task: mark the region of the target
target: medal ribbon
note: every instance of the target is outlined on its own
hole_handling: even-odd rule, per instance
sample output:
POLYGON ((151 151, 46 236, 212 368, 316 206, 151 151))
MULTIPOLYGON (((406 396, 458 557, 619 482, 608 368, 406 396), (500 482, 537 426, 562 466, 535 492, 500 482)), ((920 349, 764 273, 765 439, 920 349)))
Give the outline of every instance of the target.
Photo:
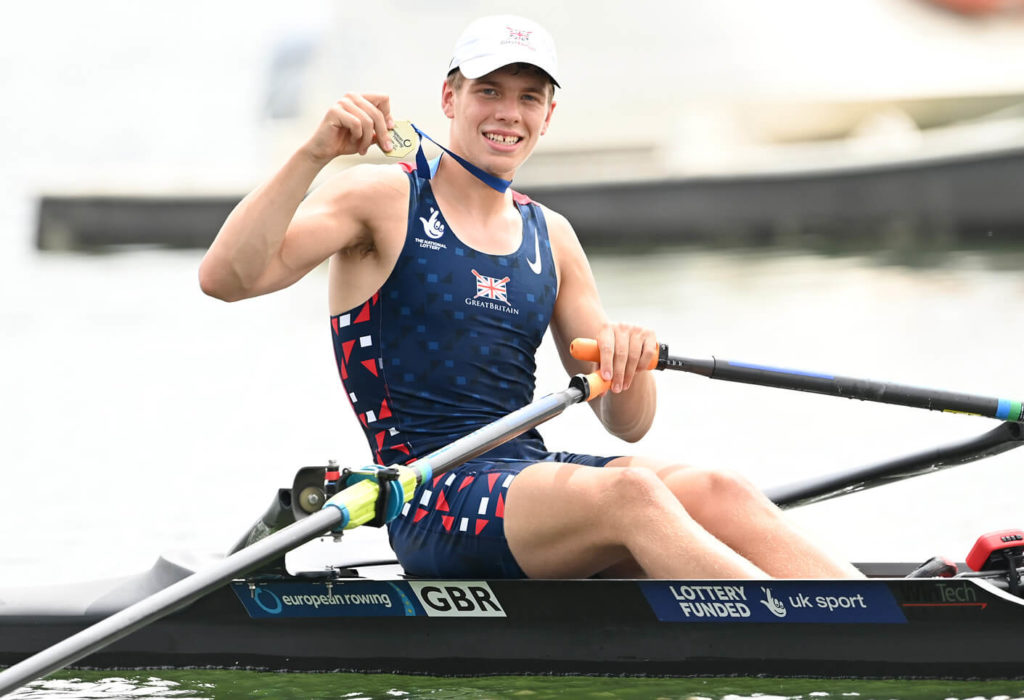
POLYGON ((417 173, 419 177, 427 180, 431 179, 431 169, 423 150, 423 140, 429 140, 451 157, 469 172, 491 188, 501 193, 505 193, 513 182, 503 179, 487 172, 451 151, 420 130, 415 124, 410 124, 420 138, 420 143, 416 155, 417 173))

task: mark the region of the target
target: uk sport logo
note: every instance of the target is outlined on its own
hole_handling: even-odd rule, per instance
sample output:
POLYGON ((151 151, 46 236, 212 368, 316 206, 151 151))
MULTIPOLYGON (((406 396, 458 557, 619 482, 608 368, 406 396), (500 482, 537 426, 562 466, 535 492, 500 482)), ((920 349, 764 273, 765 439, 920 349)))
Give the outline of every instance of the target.
POLYGON ((473 299, 483 298, 495 301, 499 301, 511 307, 511 305, 508 299, 508 289, 507 287, 510 277, 506 277, 499 279, 479 274, 475 269, 471 270, 476 279, 476 293, 473 299))

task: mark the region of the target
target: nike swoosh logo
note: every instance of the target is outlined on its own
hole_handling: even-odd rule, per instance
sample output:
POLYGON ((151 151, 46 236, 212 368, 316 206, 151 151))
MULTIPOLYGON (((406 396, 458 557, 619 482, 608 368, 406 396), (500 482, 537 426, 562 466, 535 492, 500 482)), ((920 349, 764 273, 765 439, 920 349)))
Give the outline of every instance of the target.
POLYGON ((539 232, 535 227, 535 245, 534 260, 530 260, 527 256, 527 262, 530 268, 535 274, 539 275, 542 270, 542 264, 540 259, 539 242, 539 232))

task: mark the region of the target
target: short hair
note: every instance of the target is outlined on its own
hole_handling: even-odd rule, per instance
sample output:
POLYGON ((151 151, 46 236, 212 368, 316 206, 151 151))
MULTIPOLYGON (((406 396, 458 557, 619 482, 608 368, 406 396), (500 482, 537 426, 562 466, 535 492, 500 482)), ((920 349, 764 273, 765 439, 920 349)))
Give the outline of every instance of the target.
MULTIPOLYGON (((547 72, 540 68, 531 64, 519 62, 510 65, 513 69, 513 75, 523 71, 532 73, 545 79, 548 86, 548 102, 552 101, 554 97, 555 87, 554 81, 547 72)), ((461 88, 466 78, 458 67, 448 73, 446 81, 452 90, 456 91, 461 88)))

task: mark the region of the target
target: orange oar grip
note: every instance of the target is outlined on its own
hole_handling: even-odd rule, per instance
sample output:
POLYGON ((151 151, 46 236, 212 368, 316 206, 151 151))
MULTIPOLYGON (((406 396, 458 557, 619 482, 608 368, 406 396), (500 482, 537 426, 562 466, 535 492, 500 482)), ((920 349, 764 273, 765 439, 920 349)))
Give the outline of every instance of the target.
POLYGON ((597 341, 593 339, 583 338, 576 338, 570 342, 570 354, 575 358, 579 360, 598 362, 600 361, 600 355, 597 341))
POLYGON ((603 379, 598 371, 585 375, 578 375, 583 377, 589 387, 589 392, 587 396, 587 401, 590 401, 601 396, 609 390, 611 386, 611 381, 603 379))
MULTIPOLYGON (((575 358, 580 360, 596 362, 600 362, 600 354, 596 340, 592 339, 577 338, 571 341, 570 346, 570 354, 575 358)), ((652 370, 657 368, 658 362, 658 357, 656 356, 647 368, 652 370)))

